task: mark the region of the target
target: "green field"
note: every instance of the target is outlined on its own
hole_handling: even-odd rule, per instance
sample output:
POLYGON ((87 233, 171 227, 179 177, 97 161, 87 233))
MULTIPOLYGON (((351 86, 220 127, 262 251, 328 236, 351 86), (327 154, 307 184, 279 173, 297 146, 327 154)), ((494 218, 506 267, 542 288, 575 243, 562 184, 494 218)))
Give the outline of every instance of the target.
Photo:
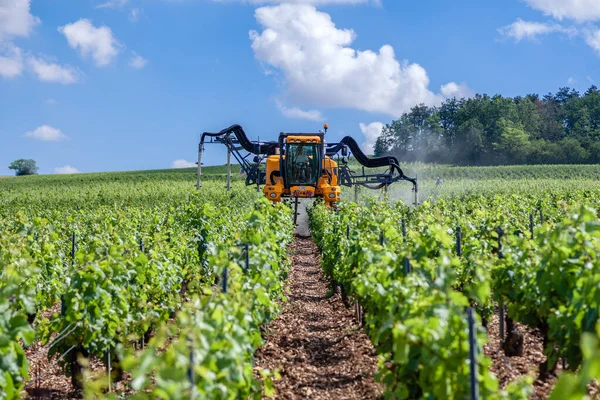
MULTIPOLYGON (((552 165, 473 167, 462 167, 417 163, 409 163, 402 166, 404 173, 419 180, 419 201, 463 194, 529 192, 548 192, 560 190, 579 190, 594 189, 600 186, 600 165, 552 165), (436 183, 438 176, 443 180, 443 184, 437 187, 436 183)), ((60 175, 31 176, 4 180, 0 186, 2 192, 0 200, 10 198, 9 193, 17 200, 30 188, 35 192, 28 200, 33 200, 47 188, 76 186, 84 189, 83 196, 92 196, 108 190, 118 196, 119 190, 114 188, 141 186, 167 197, 175 193, 179 194, 194 190, 196 181, 196 168, 178 169, 60 175), (174 193, 170 188, 178 188, 174 193)), ((389 187, 388 199, 413 203, 412 185, 408 182, 398 182, 389 187)), ((203 183, 220 182, 224 186, 227 174, 227 166, 202 167, 203 183)), ((376 197, 383 198, 383 192, 359 187, 359 199, 376 197)), ((232 182, 240 183, 245 181, 245 176, 239 174, 239 166, 232 164, 232 182)), ((342 187, 343 199, 354 200, 354 188, 342 187)), ((76 190, 72 200, 79 199, 83 191, 76 190)), ((359 165, 351 160, 350 168, 359 171, 359 165)), ((135 196, 143 196, 146 191, 142 191, 135 196)), ((67 201, 72 201, 61 195, 67 201)))
MULTIPOLYGON (((264 390, 270 394, 270 379, 263 379, 263 389, 252 368, 253 353, 261 344, 262 328, 277 316, 289 265, 285 251, 292 238, 291 209, 284 204, 273 208, 254 187, 246 187, 235 165, 231 192, 225 190, 226 166, 203 167, 203 187, 196 191, 196 169, 182 169, 20 177, 0 180, 0 328, 0 399, 31 395, 36 381, 60 382, 71 391, 82 385, 89 396, 105 397, 108 382, 125 397, 137 392, 141 397, 198 398, 246 398, 264 390), (40 372, 37 363, 47 357, 55 368, 40 372), (81 355, 92 360, 93 368, 79 362, 81 355), (79 378, 90 375, 85 386, 79 378), (250 254, 245 266, 245 245, 250 254)), ((507 316, 531 332, 543 332, 549 363, 535 367, 554 370, 563 358, 571 374, 562 376, 557 399, 580 399, 592 378, 600 378, 595 366, 600 358, 596 325, 600 311, 600 227, 596 210, 600 208, 600 166, 557 166, 455 167, 419 164, 404 165, 406 175, 419 177, 421 205, 412 208, 411 183, 401 182, 384 191, 359 190, 359 204, 353 204, 354 188, 344 188, 339 212, 332 212, 317 204, 310 212, 312 233, 323 255, 324 275, 341 285, 344 295, 361 302, 366 314, 365 329, 383 361, 381 371, 387 393, 402 398, 441 398, 450 387, 448 398, 463 399, 468 394, 469 377, 465 309, 472 306, 477 312, 477 345, 481 350, 487 338, 486 326, 501 303, 507 305, 507 316), (456 254, 455 228, 462 227, 463 254, 456 254), (498 227, 503 229, 503 258, 498 257, 498 227), (414 273, 404 274, 404 259, 409 259, 414 273), (407 236, 400 230, 404 219, 407 236), (438 175, 445 182, 436 186, 438 175)), ((498 384, 492 359, 481 356, 478 373, 485 399, 526 399, 534 381, 540 397, 538 370, 508 386, 498 384)))

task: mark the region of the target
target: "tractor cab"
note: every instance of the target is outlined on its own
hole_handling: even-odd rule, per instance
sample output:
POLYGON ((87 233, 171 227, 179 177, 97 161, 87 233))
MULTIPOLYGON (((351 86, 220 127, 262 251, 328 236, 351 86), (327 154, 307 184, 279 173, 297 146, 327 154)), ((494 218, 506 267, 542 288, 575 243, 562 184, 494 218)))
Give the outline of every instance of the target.
POLYGON ((312 186, 316 188, 322 168, 322 161, 323 151, 321 142, 318 137, 312 136, 307 136, 303 137, 297 136, 291 136, 286 139, 283 162, 284 166, 286 187, 297 186, 312 186))

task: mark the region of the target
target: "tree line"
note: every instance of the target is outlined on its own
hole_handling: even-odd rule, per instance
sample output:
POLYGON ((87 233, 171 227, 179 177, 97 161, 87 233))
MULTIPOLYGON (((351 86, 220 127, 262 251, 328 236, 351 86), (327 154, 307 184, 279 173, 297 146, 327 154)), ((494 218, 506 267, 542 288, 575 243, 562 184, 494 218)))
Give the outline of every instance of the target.
POLYGON ((569 87, 559 89, 556 94, 550 93, 542 97, 536 94, 514 97, 492 96, 478 94, 470 99, 448 99, 438 107, 429 107, 422 104, 414 107, 398 119, 386 125, 376 142, 374 151, 376 156, 391 154, 403 161, 417 161, 471 165, 522 164, 572 164, 600 162, 600 91, 596 86, 592 86, 583 94, 569 87))

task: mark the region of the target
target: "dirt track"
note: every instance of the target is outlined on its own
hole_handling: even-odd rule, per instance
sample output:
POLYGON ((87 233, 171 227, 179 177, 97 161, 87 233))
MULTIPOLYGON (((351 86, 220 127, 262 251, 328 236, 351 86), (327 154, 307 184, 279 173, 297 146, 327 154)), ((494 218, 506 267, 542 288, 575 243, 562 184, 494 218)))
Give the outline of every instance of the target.
POLYGON ((310 238, 297 238, 291 248, 293 255, 293 264, 289 278, 289 300, 276 320, 269 326, 265 345, 256 352, 256 368, 278 369, 281 375, 281 380, 275 382, 277 398, 286 399, 310 398, 315 399, 377 399, 384 389, 373 380, 377 369, 377 357, 369 339, 356 322, 352 310, 346 309, 338 295, 328 298, 327 282, 321 274, 320 259, 317 248, 310 238))

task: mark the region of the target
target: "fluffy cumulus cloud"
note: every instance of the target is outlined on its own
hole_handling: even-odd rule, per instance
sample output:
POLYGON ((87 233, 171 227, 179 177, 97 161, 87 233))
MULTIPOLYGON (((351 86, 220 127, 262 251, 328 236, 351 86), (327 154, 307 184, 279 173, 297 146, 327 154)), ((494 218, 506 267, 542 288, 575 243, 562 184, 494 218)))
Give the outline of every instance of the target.
POLYGON ((60 131, 60 130, 47 125, 43 125, 32 131, 29 131, 24 134, 25 137, 37 140, 46 141, 58 141, 63 140, 68 137, 60 131))
POLYGON ((364 137, 364 141, 361 145, 362 150, 367 154, 373 154, 376 141, 379 136, 380 136, 384 126, 384 124, 380 122, 373 122, 369 124, 359 123, 360 129, 364 137))
POLYGON ((30 0, 0 0, 0 41, 8 38, 22 36, 20 37, 25 37, 29 35, 34 26, 40 22, 39 18, 33 16, 30 12, 30 0))
POLYGON ((288 118, 298 119, 302 119, 319 122, 325 119, 321 112, 318 110, 303 110, 297 107, 287 107, 278 101, 276 104, 281 114, 288 118))
POLYGON ((78 50, 82 57, 92 57, 97 66, 105 66, 111 63, 119 52, 120 44, 113 35, 112 31, 108 26, 95 27, 89 19, 81 19, 73 23, 58 28, 59 32, 63 34, 72 48, 78 50))
POLYGON ((65 84, 72 84, 78 82, 80 78, 80 72, 69 66, 62 66, 39 58, 31 57, 29 60, 29 64, 31 69, 41 81, 49 82, 53 82, 65 84))
POLYGON ((468 98, 474 96, 475 93, 464 83, 458 84, 454 82, 449 83, 441 86, 441 94, 446 98, 455 98, 459 99, 464 98, 468 98))
POLYGON ((81 172, 76 168, 69 165, 66 165, 61 167, 56 167, 54 171, 56 175, 57 174, 77 174, 81 172))
POLYGON ((21 49, 9 43, 2 44, 0 41, 0 76, 7 79, 14 78, 18 76, 22 73, 24 66, 23 58, 21 49))
POLYGON ((7 79, 14 78, 20 75, 24 69, 23 53, 21 49, 13 44, 12 39, 16 37, 27 37, 36 25, 40 23, 39 19, 31 14, 30 9, 30 0, 0 0, 0 77, 7 79))
POLYGON ((572 36, 576 34, 577 30, 574 28, 568 28, 556 23, 545 23, 525 21, 518 17, 515 22, 497 30, 503 35, 511 38, 518 42, 524 39, 535 39, 541 36, 553 33, 564 33, 572 36))
POLYGON ((596 0, 524 0, 527 4, 533 8, 541 11, 545 14, 560 20, 565 18, 575 20, 579 22, 600 20, 600 1, 596 0))
POLYGON ((135 69, 142 69, 146 65, 148 61, 145 58, 138 54, 134 52, 132 52, 132 56, 129 62, 129 66, 135 69))
POLYGON ((171 165, 171 168, 190 168, 195 167, 197 166, 195 162, 188 161, 184 159, 178 159, 174 161, 173 161, 171 165))
POLYGON ((284 78, 289 97, 296 100, 328 107, 351 108, 397 116, 417 104, 422 103, 430 105, 440 103, 445 96, 429 91, 429 78, 425 69, 417 64, 397 60, 394 49, 386 44, 377 51, 359 51, 350 47, 356 36, 352 29, 337 29, 329 14, 319 11, 311 4, 280 4, 282 5, 258 8, 255 13, 256 20, 264 27, 263 32, 250 31, 250 37, 256 58, 266 65, 279 70, 284 78))

